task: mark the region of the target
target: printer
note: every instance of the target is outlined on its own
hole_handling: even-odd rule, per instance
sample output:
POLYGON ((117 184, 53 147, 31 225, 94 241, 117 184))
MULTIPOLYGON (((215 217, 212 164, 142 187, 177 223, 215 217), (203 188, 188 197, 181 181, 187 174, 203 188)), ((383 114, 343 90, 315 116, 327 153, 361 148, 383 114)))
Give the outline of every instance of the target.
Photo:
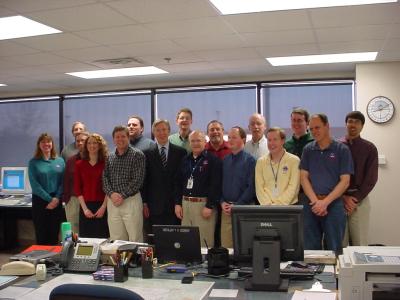
POLYGON ((400 247, 349 246, 343 249, 343 254, 338 257, 338 270, 339 274, 338 278, 339 296, 339 300, 358 300, 393 299, 400 299, 400 247))

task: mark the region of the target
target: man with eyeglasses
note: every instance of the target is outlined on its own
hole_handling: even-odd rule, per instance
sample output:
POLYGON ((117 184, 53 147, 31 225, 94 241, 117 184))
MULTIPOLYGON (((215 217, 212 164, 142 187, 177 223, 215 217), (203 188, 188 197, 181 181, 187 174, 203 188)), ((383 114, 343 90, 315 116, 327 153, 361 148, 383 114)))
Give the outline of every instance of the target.
POLYGON ((291 126, 293 134, 292 137, 285 142, 284 147, 286 151, 295 155, 301 158, 304 147, 309 143, 313 141, 311 134, 308 130, 309 114, 307 110, 300 108, 294 108, 291 114, 291 126))
POLYGON ((344 195, 344 205, 347 216, 347 225, 343 242, 344 248, 348 245, 357 246, 364 246, 368 245, 368 235, 369 223, 370 205, 368 195, 374 187, 378 178, 378 152, 376 146, 371 142, 362 138, 360 134, 363 128, 365 121, 364 115, 358 111, 352 111, 345 116, 347 134, 342 140, 350 149, 354 163, 354 174, 350 179, 350 185, 344 195))

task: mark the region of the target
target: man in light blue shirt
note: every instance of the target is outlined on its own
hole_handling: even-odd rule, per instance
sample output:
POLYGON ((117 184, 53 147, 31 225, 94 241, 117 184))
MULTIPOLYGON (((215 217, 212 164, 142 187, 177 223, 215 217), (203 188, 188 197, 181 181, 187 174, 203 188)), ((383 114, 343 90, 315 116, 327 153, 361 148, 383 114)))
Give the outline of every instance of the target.
POLYGON ((221 243, 222 247, 231 248, 233 247, 232 235, 231 212, 232 205, 238 205, 253 204, 256 198, 255 191, 255 169, 256 161, 254 157, 243 150, 246 139, 246 132, 240 127, 234 127, 229 131, 228 138, 228 142, 231 148, 232 153, 226 156, 223 161, 223 178, 221 204, 222 211, 221 220, 221 243))

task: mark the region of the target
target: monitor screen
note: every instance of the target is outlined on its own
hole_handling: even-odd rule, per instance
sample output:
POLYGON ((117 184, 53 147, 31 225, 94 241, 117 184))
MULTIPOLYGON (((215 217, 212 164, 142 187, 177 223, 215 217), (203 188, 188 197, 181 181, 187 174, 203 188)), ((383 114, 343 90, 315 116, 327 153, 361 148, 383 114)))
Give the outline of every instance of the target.
POLYGON ((238 205, 232 207, 232 223, 234 254, 234 259, 240 264, 246 265, 251 264, 252 260, 253 246, 253 241, 256 233, 259 235, 271 229, 278 233, 281 247, 281 261, 297 260, 302 261, 304 258, 303 233, 303 206, 299 205, 279 206, 238 205))
POLYGON ((201 263, 202 261, 199 228, 192 226, 168 225, 153 225, 154 240, 156 256, 159 261, 164 262, 175 261, 179 263, 201 263))
POLYGON ((2 193, 7 194, 13 195, 14 194, 26 194, 31 193, 31 191, 27 173, 28 171, 26 167, 4 167, 1 169, 2 187, 2 193))

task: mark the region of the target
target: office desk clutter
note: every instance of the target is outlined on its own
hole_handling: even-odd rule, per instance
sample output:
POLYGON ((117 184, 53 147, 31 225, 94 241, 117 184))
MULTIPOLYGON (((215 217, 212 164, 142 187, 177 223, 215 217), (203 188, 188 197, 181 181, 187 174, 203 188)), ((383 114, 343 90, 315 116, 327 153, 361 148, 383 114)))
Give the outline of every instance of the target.
POLYGON ((154 252, 152 247, 140 247, 138 252, 141 254, 141 258, 142 278, 145 278, 143 279, 153 278, 153 264, 154 256, 153 254, 154 252))

